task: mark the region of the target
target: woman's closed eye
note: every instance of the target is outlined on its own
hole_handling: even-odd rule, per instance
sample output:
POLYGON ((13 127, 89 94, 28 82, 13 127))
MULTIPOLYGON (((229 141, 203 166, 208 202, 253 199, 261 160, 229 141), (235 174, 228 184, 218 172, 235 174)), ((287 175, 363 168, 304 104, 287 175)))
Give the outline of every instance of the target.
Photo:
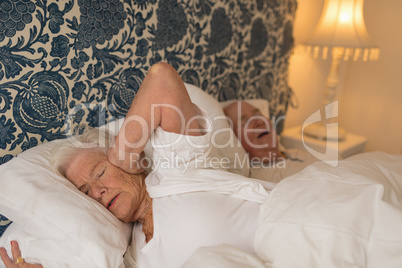
MULTIPOLYGON (((105 166, 101 168, 95 173, 96 175, 92 177, 92 179, 90 180, 95 181, 101 179, 103 175, 104 175, 106 171, 107 165, 105 165, 105 166)), ((79 187, 79 190, 88 196, 90 188, 88 184, 88 183, 86 183, 79 187)))
POLYGON ((100 162, 100 163, 96 165, 92 172, 91 171, 92 175, 91 176, 92 180, 96 180, 101 178, 105 173, 108 166, 107 162, 100 162))
POLYGON ((105 169, 101 169, 103 170, 100 170, 96 176, 94 177, 95 181, 96 179, 100 179, 104 174, 105 173, 105 169))
POLYGON ((87 184, 85 184, 79 187, 79 191, 83 192, 84 194, 88 195, 89 191, 89 188, 87 184))
POLYGON ((105 164, 100 170, 97 177, 99 180, 106 172, 106 170, 108 166, 108 164, 105 164))

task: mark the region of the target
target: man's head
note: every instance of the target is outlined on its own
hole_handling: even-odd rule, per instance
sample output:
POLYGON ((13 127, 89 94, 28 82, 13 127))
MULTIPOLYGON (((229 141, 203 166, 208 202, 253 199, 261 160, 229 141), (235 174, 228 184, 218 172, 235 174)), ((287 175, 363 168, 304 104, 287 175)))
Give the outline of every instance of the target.
POLYGON ((264 162, 268 162, 267 159, 276 158, 276 156, 279 152, 278 148, 278 141, 276 132, 270 120, 262 115, 261 111, 257 108, 246 102, 235 102, 225 107, 224 112, 229 119, 235 133, 244 148, 249 155, 251 160, 259 159, 264 162))

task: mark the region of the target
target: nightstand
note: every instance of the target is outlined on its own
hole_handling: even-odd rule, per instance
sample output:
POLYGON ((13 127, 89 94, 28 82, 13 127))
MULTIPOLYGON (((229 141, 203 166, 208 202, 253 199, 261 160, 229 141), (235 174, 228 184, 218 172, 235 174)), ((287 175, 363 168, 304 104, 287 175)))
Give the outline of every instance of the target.
POLYGON ((368 139, 366 137, 350 133, 346 133, 345 139, 341 141, 333 141, 321 140, 317 139, 304 135, 304 145, 302 139, 301 126, 295 127, 284 130, 280 137, 280 141, 282 145, 286 148, 295 148, 300 149, 306 151, 305 145, 314 150, 322 154, 326 153, 336 159, 339 157, 344 158, 363 152, 368 139))

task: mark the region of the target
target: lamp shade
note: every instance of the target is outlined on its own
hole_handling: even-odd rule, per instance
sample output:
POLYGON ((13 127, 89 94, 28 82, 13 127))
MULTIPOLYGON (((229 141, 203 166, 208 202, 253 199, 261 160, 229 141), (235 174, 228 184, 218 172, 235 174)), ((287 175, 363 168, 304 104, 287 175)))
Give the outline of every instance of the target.
POLYGON ((364 0, 326 0, 324 10, 311 38, 306 43, 307 49, 313 51, 313 55, 318 56, 320 49, 323 57, 325 59, 330 48, 343 48, 343 59, 348 60, 352 58, 357 61, 360 57, 364 60, 377 60, 379 51, 371 42, 365 26, 363 15, 363 8, 364 0))

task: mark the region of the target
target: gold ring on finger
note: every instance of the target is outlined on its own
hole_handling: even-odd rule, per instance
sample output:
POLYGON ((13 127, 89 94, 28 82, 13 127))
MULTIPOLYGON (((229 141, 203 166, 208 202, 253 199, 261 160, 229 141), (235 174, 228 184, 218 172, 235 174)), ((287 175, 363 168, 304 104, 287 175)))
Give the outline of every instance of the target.
POLYGON ((23 259, 20 255, 20 258, 19 256, 15 262, 15 264, 25 263, 23 262, 25 262, 24 257, 23 259))

